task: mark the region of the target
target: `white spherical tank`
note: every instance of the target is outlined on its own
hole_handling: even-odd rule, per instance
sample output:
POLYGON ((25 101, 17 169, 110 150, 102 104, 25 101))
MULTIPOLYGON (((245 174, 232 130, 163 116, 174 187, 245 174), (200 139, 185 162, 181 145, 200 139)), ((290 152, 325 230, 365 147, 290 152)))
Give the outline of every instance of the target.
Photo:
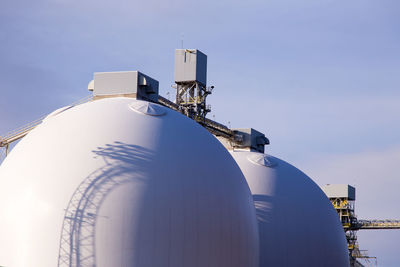
POLYGON ((253 196, 259 226, 260 240, 260 267, 279 266, 349 266, 349 261, 345 235, 337 214, 329 200, 318 186, 306 175, 295 167, 280 159, 257 152, 235 151, 231 153, 245 176, 253 196))
POLYGON ((89 266, 106 267, 135 266, 139 267, 170 266, 227 266, 258 266, 258 228, 252 198, 244 177, 232 158, 222 145, 200 125, 176 112, 153 103, 120 97, 98 100, 67 109, 61 109, 55 112, 17 144, 0 167, 0 266, 20 267, 89 266))

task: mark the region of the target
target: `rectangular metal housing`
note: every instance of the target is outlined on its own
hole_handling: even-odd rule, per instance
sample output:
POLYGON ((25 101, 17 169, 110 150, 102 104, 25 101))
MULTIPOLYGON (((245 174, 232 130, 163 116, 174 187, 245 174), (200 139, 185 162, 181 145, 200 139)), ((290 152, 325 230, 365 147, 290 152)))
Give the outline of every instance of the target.
POLYGON ((207 56, 199 50, 193 49, 175 49, 175 71, 174 73, 175 81, 178 85, 180 83, 197 82, 205 86, 207 81, 207 56))
POLYGON ((349 200, 355 200, 356 198, 355 192, 355 188, 352 186, 345 184, 328 184, 326 185, 321 187, 321 188, 327 196, 329 198, 346 198, 349 200))
POLYGON ((122 72, 100 72, 94 73, 94 85, 93 94, 95 97, 104 96, 118 96, 123 95, 138 98, 136 99, 148 100, 156 102, 158 101, 159 85, 158 81, 138 71, 124 71, 122 72))
POLYGON ((264 153, 264 149, 265 145, 269 144, 269 140, 265 136, 264 134, 256 130, 251 128, 246 128, 244 129, 240 128, 235 129, 231 129, 234 133, 234 141, 221 136, 217 136, 217 138, 228 150, 232 150, 237 149, 248 151, 255 151, 259 152, 264 153))

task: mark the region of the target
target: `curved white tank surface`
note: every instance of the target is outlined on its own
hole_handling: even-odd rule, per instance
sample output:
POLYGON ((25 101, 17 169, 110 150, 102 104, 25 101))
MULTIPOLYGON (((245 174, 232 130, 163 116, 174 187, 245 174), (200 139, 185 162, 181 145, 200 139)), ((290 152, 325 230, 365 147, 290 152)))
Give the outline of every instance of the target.
POLYGON ((349 266, 349 261, 345 235, 337 214, 331 203, 319 187, 306 175, 295 167, 280 159, 257 152, 235 151, 231 153, 245 176, 253 196, 259 225, 260 241, 260 267, 279 266, 349 266))
POLYGON ((156 104, 121 97, 98 100, 55 112, 17 144, 0 167, 0 266, 20 267, 93 266, 99 267, 212 266, 258 266, 258 228, 252 198, 247 184, 239 168, 226 150, 214 137, 198 124, 176 112, 156 104))

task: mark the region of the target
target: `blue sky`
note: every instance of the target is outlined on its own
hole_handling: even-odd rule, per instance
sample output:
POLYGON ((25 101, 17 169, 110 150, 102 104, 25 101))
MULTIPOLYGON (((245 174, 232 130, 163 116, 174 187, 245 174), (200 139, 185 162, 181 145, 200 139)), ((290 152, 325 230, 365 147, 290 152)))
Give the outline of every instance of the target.
MULTIPOLYGON (((35 1, 15 0, 1 2, 0 10, 0 134, 8 131, 88 95, 87 86, 95 71, 139 70, 160 81, 161 94, 172 93, 174 49, 180 48, 182 33, 185 48, 197 48, 208 55, 208 83, 216 87, 210 100, 216 120, 234 127, 252 127, 266 133, 272 142, 267 151, 292 163, 307 173, 320 185, 327 183, 349 183, 357 186, 357 212, 360 218, 400 218, 398 191, 400 180, 398 165, 400 158, 400 15, 400 1, 353 0, 263 1, 259 0, 241 1, 165 1, 39 0, 35 1)), ((399 262, 395 248, 400 246, 400 230, 359 233, 361 249, 368 249, 370 254, 378 257, 378 266, 397 266, 399 262)))

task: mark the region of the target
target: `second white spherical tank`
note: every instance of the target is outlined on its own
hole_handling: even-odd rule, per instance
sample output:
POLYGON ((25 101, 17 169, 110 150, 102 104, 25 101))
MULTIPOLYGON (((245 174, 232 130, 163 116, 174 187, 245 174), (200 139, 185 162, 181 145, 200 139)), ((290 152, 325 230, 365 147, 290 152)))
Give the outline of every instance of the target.
POLYGON ((288 163, 275 157, 256 152, 235 151, 231 153, 244 174, 252 192, 258 220, 260 237, 260 267, 280 266, 284 267, 295 266, 329 266, 333 267, 349 265, 348 253, 345 235, 337 214, 331 203, 322 191, 307 175, 288 163))
POLYGON ((252 198, 247 184, 239 168, 229 154, 217 140, 201 126, 180 114, 159 105, 127 98, 114 98, 99 100, 56 112, 30 133, 14 148, 0 167, 0 265, 16 267, 93 266, 102 267, 209 266, 221 267, 258 266, 258 230, 252 198))

